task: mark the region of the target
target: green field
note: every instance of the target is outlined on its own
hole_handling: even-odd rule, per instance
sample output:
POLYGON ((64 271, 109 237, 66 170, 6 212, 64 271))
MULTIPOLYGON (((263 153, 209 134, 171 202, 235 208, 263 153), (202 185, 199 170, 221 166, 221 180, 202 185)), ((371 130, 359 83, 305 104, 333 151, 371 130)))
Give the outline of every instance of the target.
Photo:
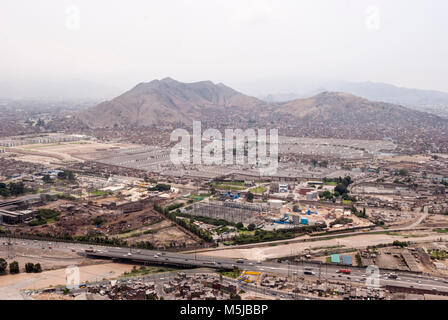
POLYGON ((89 193, 92 195, 97 196, 101 196, 109 194, 108 192, 97 190, 95 190, 89 193))
POLYGON ((244 184, 244 182, 238 181, 220 181, 216 182, 213 182, 210 184, 216 188, 229 190, 234 191, 238 191, 243 190, 245 189, 244 184))
POLYGON ((201 201, 210 195, 206 194, 192 194, 190 195, 185 197, 185 198, 194 200, 195 201, 201 201))
POLYGON ((224 276, 231 278, 236 279, 241 275, 241 271, 237 270, 238 271, 229 271, 225 270, 221 270, 217 272, 224 276))
POLYGON ((263 194, 266 190, 267 192, 267 188, 261 186, 259 187, 255 187, 257 188, 250 189, 250 192, 258 194, 263 194))
POLYGON ((57 146, 64 145, 61 143, 53 143, 51 144, 41 145, 25 147, 24 149, 30 150, 35 149, 47 148, 57 146))
POLYGON ((157 273, 161 273, 168 272, 176 270, 175 268, 162 267, 142 266, 138 269, 135 265, 132 270, 129 272, 124 272, 123 275, 125 277, 133 277, 137 276, 146 275, 157 273))

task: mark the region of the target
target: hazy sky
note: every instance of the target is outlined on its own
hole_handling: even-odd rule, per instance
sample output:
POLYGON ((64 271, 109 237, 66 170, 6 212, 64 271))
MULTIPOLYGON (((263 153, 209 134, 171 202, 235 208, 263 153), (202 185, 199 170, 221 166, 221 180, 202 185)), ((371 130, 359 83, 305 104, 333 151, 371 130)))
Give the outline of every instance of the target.
POLYGON ((448 91, 448 0, 275 0, 170 0, 164 1, 142 0, 0 0, 0 82, 19 79, 77 79, 124 88, 133 87, 136 83, 169 76, 182 81, 210 80, 224 83, 246 93, 290 92, 302 82, 328 80, 367 81, 383 82, 407 87, 448 91))

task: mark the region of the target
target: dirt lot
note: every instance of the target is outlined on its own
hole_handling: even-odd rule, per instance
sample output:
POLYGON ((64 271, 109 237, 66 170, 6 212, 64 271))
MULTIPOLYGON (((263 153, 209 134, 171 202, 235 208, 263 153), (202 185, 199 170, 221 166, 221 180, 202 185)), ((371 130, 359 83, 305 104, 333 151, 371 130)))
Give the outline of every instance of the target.
POLYGON ((76 253, 68 253, 67 250, 49 249, 46 246, 45 249, 37 248, 29 248, 15 245, 8 255, 8 246, 0 245, 0 257, 5 259, 9 263, 13 261, 18 261, 20 267, 24 272, 24 267, 27 262, 40 263, 43 270, 51 270, 67 266, 72 264, 83 265, 97 263, 91 260, 83 258, 76 253), (7 257, 11 255, 11 259, 7 257))
POLYGON ((433 227, 444 228, 448 228, 448 216, 446 215, 436 214, 438 215, 430 215, 425 219, 424 226, 433 227))
MULTIPOLYGON (((35 274, 22 273, 15 275, 10 275, 0 276, 0 300, 20 299, 19 300, 26 298, 26 297, 22 295, 21 290, 26 290, 47 288, 51 286, 62 286, 66 284, 66 272, 65 267, 61 269, 53 270, 35 274)), ((108 263, 100 264, 79 267, 80 280, 82 284, 87 281, 91 282, 120 277, 124 272, 128 272, 132 270, 133 265, 108 263)))
POLYGON ((16 159, 29 162, 38 162, 48 164, 65 162, 66 161, 75 161, 80 162, 102 158, 121 149, 138 147, 138 145, 128 144, 112 144, 100 143, 92 141, 79 141, 75 142, 66 142, 50 144, 36 144, 20 146, 20 147, 9 148, 8 151, 12 153, 17 153, 16 159))
POLYGON ((154 224, 147 227, 140 228, 131 232, 125 234, 119 235, 119 237, 126 240, 129 244, 148 241, 152 243, 157 247, 169 246, 171 242, 172 243, 176 243, 178 246, 182 244, 186 244, 187 246, 196 244, 198 239, 195 236, 194 238, 184 232, 184 231, 171 221, 167 220, 162 221, 154 224))
POLYGON ((387 249, 377 251, 379 252, 375 260, 375 264, 380 268, 385 268, 403 270, 409 270, 409 269, 406 265, 401 255, 402 250, 391 248, 385 248, 387 249), (386 252, 390 252, 390 254, 386 254, 386 252))
POLYGON ((244 249, 232 248, 224 250, 218 250, 211 252, 205 252, 200 254, 212 256, 216 256, 234 258, 244 258, 254 260, 261 260, 285 257, 291 256, 291 252, 294 254, 300 254, 311 248, 316 247, 342 245, 346 248, 364 248, 368 246, 391 243, 396 240, 418 242, 424 242, 435 241, 441 238, 448 241, 448 235, 444 234, 429 234, 426 232, 424 237, 417 237, 407 238, 400 235, 396 236, 384 234, 370 234, 324 240, 308 242, 301 242, 282 245, 270 245, 257 248, 244 249))

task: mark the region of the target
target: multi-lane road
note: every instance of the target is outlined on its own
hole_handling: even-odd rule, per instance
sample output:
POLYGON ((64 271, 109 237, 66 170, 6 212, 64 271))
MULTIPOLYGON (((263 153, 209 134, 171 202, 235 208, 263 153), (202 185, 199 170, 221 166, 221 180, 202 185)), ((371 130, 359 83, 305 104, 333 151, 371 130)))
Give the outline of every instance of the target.
POLYGON ((276 274, 293 276, 320 277, 321 280, 330 279, 356 283, 366 283, 384 285, 427 290, 448 293, 448 279, 431 277, 408 272, 393 272, 389 271, 385 272, 378 269, 378 273, 370 268, 367 272, 365 268, 350 267, 351 274, 343 274, 339 272, 342 267, 325 264, 320 265, 315 263, 305 262, 292 265, 286 263, 247 261, 240 263, 233 259, 212 257, 196 256, 193 254, 188 254, 161 252, 150 250, 133 250, 118 248, 108 248, 110 249, 88 253, 91 257, 110 258, 151 263, 196 267, 223 268, 231 269, 237 267, 241 269, 253 271, 274 273, 276 274))
MULTIPOLYGON (((236 259, 203 256, 192 253, 178 253, 139 249, 112 247, 62 242, 54 242, 12 239, 12 246, 40 250, 44 253, 50 251, 74 254, 82 253, 91 258, 116 259, 132 262, 137 262, 151 264, 159 264, 174 265, 185 267, 213 268, 218 269, 222 268, 231 269, 237 267, 245 270, 271 273, 286 276, 298 277, 302 276, 341 281, 361 284, 370 281, 369 283, 409 288, 429 290, 435 292, 448 293, 448 279, 401 271, 395 272, 380 270, 378 276, 376 274, 370 275, 366 273, 366 268, 350 267, 351 274, 343 274, 338 272, 342 267, 328 264, 318 264, 304 260, 298 264, 252 261, 246 260, 242 263, 238 263, 236 259), (391 278, 391 273, 398 278, 391 278)), ((0 245, 7 245, 7 238, 0 238, 0 245)))

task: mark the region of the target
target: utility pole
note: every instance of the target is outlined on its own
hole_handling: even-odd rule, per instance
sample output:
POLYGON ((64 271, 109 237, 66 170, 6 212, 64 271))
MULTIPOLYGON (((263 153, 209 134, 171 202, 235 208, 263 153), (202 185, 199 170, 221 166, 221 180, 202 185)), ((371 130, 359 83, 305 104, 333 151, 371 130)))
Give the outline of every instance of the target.
POLYGON ((321 281, 321 270, 322 262, 320 262, 319 267, 319 281, 321 281))

